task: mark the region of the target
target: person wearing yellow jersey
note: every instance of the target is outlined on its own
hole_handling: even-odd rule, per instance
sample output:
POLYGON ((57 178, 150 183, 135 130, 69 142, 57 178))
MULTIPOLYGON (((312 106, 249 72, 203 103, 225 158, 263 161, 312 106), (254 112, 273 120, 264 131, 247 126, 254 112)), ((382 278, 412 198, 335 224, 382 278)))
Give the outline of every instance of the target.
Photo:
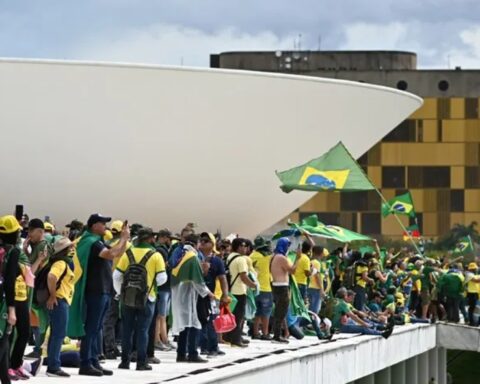
POLYGON ((468 318, 470 326, 477 326, 479 325, 474 323, 474 313, 477 301, 478 301, 480 290, 480 274, 478 274, 478 265, 474 262, 468 263, 468 271, 466 275, 467 287, 467 294, 468 314, 468 318))
POLYGON ((309 255, 313 246, 312 242, 308 241, 304 241, 301 246, 301 249, 297 250, 298 257, 298 261, 296 270, 294 274, 295 280, 296 281, 301 295, 305 302, 307 299, 307 287, 308 279, 311 273, 311 265, 309 255))
POLYGON ((311 271, 309 289, 308 287, 309 310, 317 314, 320 312, 322 300, 325 296, 324 287, 325 275, 325 271, 323 268, 321 260, 324 253, 324 248, 320 246, 314 246, 312 250, 311 271))
POLYGON ((67 330, 69 307, 72 301, 74 286, 74 274, 71 266, 73 263, 68 255, 73 244, 67 237, 60 237, 53 245, 53 254, 50 261, 51 265, 48 275, 48 288, 50 296, 46 304, 48 311, 50 323, 50 330, 51 334, 47 349, 48 361, 47 375, 57 377, 69 377, 70 375, 61 369, 60 355, 62 346, 67 330))
POLYGON ((356 293, 354 301, 354 306, 358 311, 363 311, 364 307, 366 303, 366 287, 367 283, 372 284, 374 283, 374 280, 369 277, 369 269, 367 263, 362 259, 360 259, 361 255, 355 266, 355 285, 353 290, 356 293))
POLYGON ((250 255, 250 259, 257 274, 257 278, 259 283, 259 289, 260 293, 256 296, 255 300, 257 308, 253 325, 253 339, 272 340, 268 330, 269 326, 269 321, 273 306, 273 299, 271 285, 270 263, 272 258, 270 245, 263 237, 259 236, 254 239, 254 251, 250 255), (260 336, 260 325, 262 333, 260 336))
MULTIPOLYGON (((127 295, 121 297, 122 309, 122 360, 119 366, 120 369, 129 369, 132 346, 132 339, 134 331, 136 335, 137 361, 137 370, 152 370, 152 368, 147 362, 147 348, 149 336, 148 332, 154 313, 156 297, 156 287, 165 283, 167 279, 164 260, 160 254, 154 247, 155 241, 155 234, 151 228, 145 227, 139 229, 136 245, 125 251, 127 252, 121 256, 113 275, 114 287, 117 294, 122 294, 122 289, 128 286, 128 277, 132 266, 137 265, 143 265, 146 270, 147 295, 145 303, 142 307, 131 306, 127 299, 127 295)), ((136 296, 135 298, 135 304, 137 304, 136 296)))

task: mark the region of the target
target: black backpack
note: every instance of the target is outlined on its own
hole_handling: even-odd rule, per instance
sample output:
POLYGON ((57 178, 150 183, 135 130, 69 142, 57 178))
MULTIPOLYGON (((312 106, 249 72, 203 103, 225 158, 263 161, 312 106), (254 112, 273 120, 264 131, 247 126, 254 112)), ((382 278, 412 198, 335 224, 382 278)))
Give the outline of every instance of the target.
POLYGON ((356 262, 346 268, 344 275, 343 282, 343 286, 348 289, 352 289, 355 287, 357 274, 356 275, 357 262, 356 262))
POLYGON ((148 286, 147 271, 145 266, 151 256, 155 254, 156 250, 149 250, 143 257, 139 263, 136 263, 132 250, 128 249, 126 253, 129 261, 129 265, 124 274, 124 277, 121 289, 121 304, 136 309, 144 309, 146 303, 148 298, 149 291, 148 286))
POLYGON ((230 266, 234 260, 242 255, 239 254, 234 256, 229 260, 231 261, 226 262, 225 267, 225 272, 228 286, 229 290, 230 290, 235 283, 237 279, 239 276, 239 274, 236 275, 233 281, 231 280, 232 278, 230 271, 230 266))
POLYGON ((67 264, 62 274, 57 281, 56 286, 56 290, 60 287, 61 283, 67 272, 68 266, 71 259, 67 257, 63 257, 55 258, 50 257, 48 263, 39 271, 37 276, 35 277, 34 286, 33 303, 39 306, 45 306, 48 300, 50 293, 48 287, 48 275, 50 271, 53 264, 58 261, 63 261, 67 264))

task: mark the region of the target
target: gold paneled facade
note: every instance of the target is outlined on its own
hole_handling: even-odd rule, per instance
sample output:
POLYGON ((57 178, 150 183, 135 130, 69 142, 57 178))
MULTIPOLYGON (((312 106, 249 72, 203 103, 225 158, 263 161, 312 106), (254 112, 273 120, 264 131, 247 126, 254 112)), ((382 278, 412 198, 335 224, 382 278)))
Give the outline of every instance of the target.
MULTIPOLYGON (((445 233, 455 223, 469 224, 472 220, 480 223, 480 131, 479 98, 426 98, 423 106, 393 130, 358 160, 376 186, 380 188, 387 200, 410 189, 413 197, 421 232, 427 237, 438 237, 445 233)), ((382 220, 380 212, 381 201, 377 194, 373 191, 366 193, 362 192, 341 194, 332 192, 316 194, 294 213, 295 218, 301 218, 316 212, 321 220, 333 224, 339 224, 366 234, 381 235, 393 238, 400 238, 403 232, 392 216, 382 220)), ((408 225, 408 217, 402 217, 403 222, 408 225)))

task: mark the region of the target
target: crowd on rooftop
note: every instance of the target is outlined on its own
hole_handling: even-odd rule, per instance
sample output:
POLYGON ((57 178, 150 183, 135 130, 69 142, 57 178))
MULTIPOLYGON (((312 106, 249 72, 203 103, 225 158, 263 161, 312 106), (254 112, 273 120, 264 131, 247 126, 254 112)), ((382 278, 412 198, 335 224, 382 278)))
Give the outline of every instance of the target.
POLYGON ((464 264, 463 258, 446 255, 438 261, 406 249, 382 251, 376 241, 367 252, 351 244, 331 249, 316 243, 316 239, 305 232, 299 239, 282 237, 274 241, 258 236, 252 241, 237 235, 222 238, 220 234, 198 231, 195 225, 187 224, 178 235, 167 229, 157 230, 92 213, 85 224, 74 219, 64 231, 57 231, 53 223, 24 215, 20 220, 10 215, 0 216, 0 377, 2 384, 34 377, 45 363, 47 376, 70 377, 61 367, 77 367, 79 375, 94 376, 114 375, 100 363, 107 359, 119 361, 118 370, 130 369, 133 362, 137 371, 151 370, 153 364, 160 364, 155 351, 172 351, 178 363, 204 363, 226 353, 221 347, 227 344, 235 348, 248 348, 251 339, 287 345, 289 338, 302 338, 309 335, 329 341, 336 332, 375 335, 387 338, 392 334, 394 327, 410 323, 431 323, 441 320, 478 326, 477 306, 480 290, 480 275, 475 260, 464 264), (236 319, 228 332, 219 332, 218 320, 225 317, 236 319), (26 353, 28 344, 33 345, 33 352, 26 353))

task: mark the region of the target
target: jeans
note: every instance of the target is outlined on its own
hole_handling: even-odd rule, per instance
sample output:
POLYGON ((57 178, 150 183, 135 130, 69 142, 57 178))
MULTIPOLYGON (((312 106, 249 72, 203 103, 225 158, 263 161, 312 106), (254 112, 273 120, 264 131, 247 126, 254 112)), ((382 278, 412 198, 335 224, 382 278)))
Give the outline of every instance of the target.
POLYGON ((146 363, 147 353, 147 348, 149 336, 149 329, 152 319, 155 307, 155 303, 148 300, 143 309, 136 309, 125 306, 122 307, 122 320, 123 324, 122 339, 122 362, 129 362, 132 348, 132 337, 135 330, 136 336, 137 366, 146 363))
POLYGON ((65 299, 57 299, 57 305, 51 310, 49 310, 50 328, 50 336, 47 349, 48 361, 48 370, 53 372, 59 370, 61 367, 60 355, 63 342, 67 332, 67 328, 69 309, 69 305, 65 299))
POLYGON ((304 301, 307 297, 307 285, 305 284, 298 284, 298 288, 301 296, 304 301))
POLYGON ((154 305, 152 314, 148 331, 147 355, 147 357, 154 357, 155 351, 155 349, 156 329, 157 331, 156 322, 158 314, 158 309, 157 302, 155 302, 154 305))
POLYGON ((216 316, 211 315, 210 318, 206 324, 202 326, 201 337, 201 342, 200 344, 202 351, 210 352, 214 352, 218 351, 218 337, 213 325, 213 321, 216 316))
POLYGON ((356 294, 354 300, 354 308, 358 310, 363 311, 366 301, 366 289, 358 285, 356 285, 353 290, 356 294))
POLYGON ((103 325, 104 347, 105 353, 112 353, 117 350, 116 341, 116 328, 120 318, 119 303, 119 299, 113 299, 109 308, 106 314, 103 325))
POLYGON ((467 293, 468 313, 468 320, 470 325, 473 326, 477 326, 474 322, 474 313, 477 301, 479 296, 478 293, 467 293))
POLYGON ((358 325, 354 325, 349 324, 345 325, 341 325, 340 330, 341 333, 359 333, 365 335, 381 335, 381 332, 376 330, 365 327, 358 325))
POLYGON ((187 327, 178 335, 177 354, 178 357, 185 357, 187 352, 187 345, 188 347, 188 355, 190 358, 194 358, 198 356, 197 344, 198 334, 199 330, 192 327, 187 327))
POLYGON ((320 289, 310 288, 308 290, 309 306, 309 310, 315 313, 316 314, 318 314, 321 308, 322 301, 320 295, 320 289))
POLYGON ((99 342, 104 318, 110 304, 111 295, 107 294, 100 294, 96 295, 90 294, 86 294, 86 309, 85 332, 85 336, 82 338, 80 350, 81 367, 95 366, 99 367, 98 356, 101 352, 99 349, 99 342))
POLYGON ((458 297, 448 297, 446 298, 446 302, 447 320, 449 321, 457 323, 459 322, 459 310, 460 298, 458 297))
POLYGON ((274 338, 279 338, 282 334, 282 325, 284 324, 288 310, 289 304, 289 286, 273 286, 272 290, 275 307, 273 318, 273 326, 274 338))
POLYGON ((234 295, 238 302, 234 309, 233 314, 236 320, 236 327, 232 331, 225 334, 224 336, 224 340, 231 343, 235 344, 239 344, 241 343, 243 323, 244 322, 246 305, 246 301, 247 295, 234 295))

